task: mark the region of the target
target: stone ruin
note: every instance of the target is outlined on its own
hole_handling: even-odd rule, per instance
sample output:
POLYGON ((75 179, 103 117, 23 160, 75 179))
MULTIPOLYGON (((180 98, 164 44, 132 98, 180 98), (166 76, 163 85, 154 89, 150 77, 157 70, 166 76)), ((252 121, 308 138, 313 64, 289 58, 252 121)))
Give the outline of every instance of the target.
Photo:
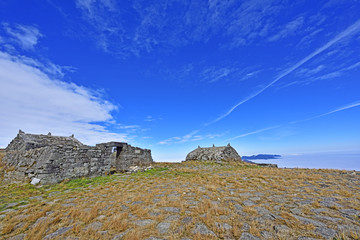
POLYGON ((4 174, 4 180, 10 182, 28 182, 35 179, 40 179, 42 184, 51 184, 60 182, 66 179, 71 179, 81 177, 91 177, 126 171, 136 166, 147 166, 153 162, 151 154, 151 150, 135 147, 123 142, 112 142, 97 144, 94 147, 85 145, 72 136, 70 137, 52 136, 51 133, 44 135, 26 134, 20 130, 18 134, 5 149, 5 153, 3 161, 7 169, 4 174))
POLYGON ((200 146, 196 149, 192 151, 186 156, 186 160, 185 161, 193 160, 204 161, 214 161, 218 162, 227 161, 242 161, 240 156, 235 149, 228 144, 229 145, 225 146, 215 147, 215 145, 212 147, 201 148, 200 146))

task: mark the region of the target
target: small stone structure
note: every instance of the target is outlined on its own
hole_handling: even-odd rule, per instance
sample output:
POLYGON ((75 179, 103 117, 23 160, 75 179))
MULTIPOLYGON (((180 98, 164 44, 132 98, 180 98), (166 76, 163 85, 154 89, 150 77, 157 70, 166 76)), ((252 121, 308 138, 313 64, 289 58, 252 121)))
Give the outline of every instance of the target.
POLYGON ((40 179, 42 184, 51 184, 60 182, 64 180, 86 176, 86 177, 99 176, 116 172, 126 171, 134 166, 146 166, 153 162, 151 154, 151 150, 135 147, 123 142, 111 142, 98 144, 94 147, 85 145, 72 136, 68 137, 52 136, 51 133, 44 135, 26 134, 20 130, 18 134, 5 149, 5 155, 2 160, 6 165, 6 171, 4 175, 4 180, 9 182, 20 181, 30 181, 35 178, 40 179))
POLYGON ((240 156, 235 149, 228 144, 229 145, 225 146, 215 147, 213 144, 213 147, 201 148, 200 146, 196 149, 190 152, 186 157, 186 161, 192 160, 207 161, 214 161, 218 162, 225 161, 241 161, 241 157, 240 156))

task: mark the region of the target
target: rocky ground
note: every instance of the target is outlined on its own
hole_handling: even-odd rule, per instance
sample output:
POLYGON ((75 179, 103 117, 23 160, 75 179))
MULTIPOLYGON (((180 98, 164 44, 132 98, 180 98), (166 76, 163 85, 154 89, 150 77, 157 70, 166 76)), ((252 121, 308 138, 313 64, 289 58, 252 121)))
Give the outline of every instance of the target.
POLYGON ((180 164, 169 164, 161 163, 155 164, 154 169, 133 174, 121 174, 90 179, 80 179, 50 186, 12 185, 0 185, 0 239, 154 239, 296 239, 300 240, 321 239, 360 239, 360 173, 349 171, 294 169, 282 169, 259 167, 248 164, 225 164, 188 162, 180 164))

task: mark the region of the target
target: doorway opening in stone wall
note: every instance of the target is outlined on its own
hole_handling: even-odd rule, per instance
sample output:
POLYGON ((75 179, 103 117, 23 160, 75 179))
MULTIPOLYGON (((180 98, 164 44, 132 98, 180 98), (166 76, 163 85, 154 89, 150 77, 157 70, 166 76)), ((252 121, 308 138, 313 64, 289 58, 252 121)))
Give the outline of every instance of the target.
POLYGON ((122 146, 118 146, 117 148, 116 146, 116 160, 118 158, 120 154, 123 149, 123 147, 122 146))

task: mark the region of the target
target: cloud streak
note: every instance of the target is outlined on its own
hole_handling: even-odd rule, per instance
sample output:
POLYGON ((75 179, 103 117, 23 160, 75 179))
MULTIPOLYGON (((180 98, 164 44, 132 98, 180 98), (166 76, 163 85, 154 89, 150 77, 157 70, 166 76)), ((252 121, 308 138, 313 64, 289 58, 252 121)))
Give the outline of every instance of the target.
POLYGON ((3 23, 3 27, 7 33, 12 39, 12 40, 16 42, 25 50, 34 50, 35 45, 37 45, 39 39, 43 36, 37 28, 33 26, 23 25, 17 24, 13 26, 7 23, 3 23))
POLYGON ((313 117, 312 117, 302 120, 291 122, 292 123, 297 123, 311 120, 315 119, 332 114, 338 112, 349 109, 360 106, 360 101, 357 102, 353 103, 352 103, 342 107, 337 108, 334 110, 327 112, 323 114, 317 115, 313 117))
POLYGON ((276 41, 283 38, 287 37, 287 36, 295 34, 295 32, 301 28, 304 22, 304 18, 303 17, 299 17, 294 20, 290 22, 283 27, 282 26, 282 30, 280 31, 275 35, 269 38, 270 43, 271 42, 276 41))
POLYGON ((317 115, 306 119, 288 122, 289 123, 277 125, 269 127, 263 128, 253 131, 242 134, 228 139, 225 141, 231 141, 240 138, 246 137, 252 135, 253 135, 267 131, 279 128, 289 124, 296 124, 302 122, 308 121, 319 118, 325 116, 342 111, 356 107, 359 107, 360 105, 360 101, 357 102, 353 103, 352 103, 342 107, 337 108, 334 110, 327 112, 323 114, 317 115))
POLYGON ((175 137, 169 138, 165 140, 159 142, 158 144, 162 145, 166 145, 182 143, 188 142, 199 141, 205 139, 212 139, 220 137, 224 135, 226 133, 217 134, 213 134, 199 135, 200 130, 195 130, 191 132, 190 133, 180 137, 175 137))
POLYGON ((336 36, 324 45, 313 52, 292 66, 280 74, 272 81, 264 87, 250 95, 244 99, 239 102, 231 108, 224 114, 210 122, 204 125, 207 126, 217 122, 221 120, 229 115, 238 107, 244 103, 252 99, 260 94, 280 80, 282 79, 316 56, 323 52, 335 44, 343 40, 348 37, 349 37, 360 31, 360 19, 350 26, 336 36))
POLYGON ((253 131, 242 134, 228 139, 225 141, 231 141, 236 139, 241 138, 252 135, 267 131, 281 127, 281 125, 278 125, 274 126, 263 128, 253 131))

